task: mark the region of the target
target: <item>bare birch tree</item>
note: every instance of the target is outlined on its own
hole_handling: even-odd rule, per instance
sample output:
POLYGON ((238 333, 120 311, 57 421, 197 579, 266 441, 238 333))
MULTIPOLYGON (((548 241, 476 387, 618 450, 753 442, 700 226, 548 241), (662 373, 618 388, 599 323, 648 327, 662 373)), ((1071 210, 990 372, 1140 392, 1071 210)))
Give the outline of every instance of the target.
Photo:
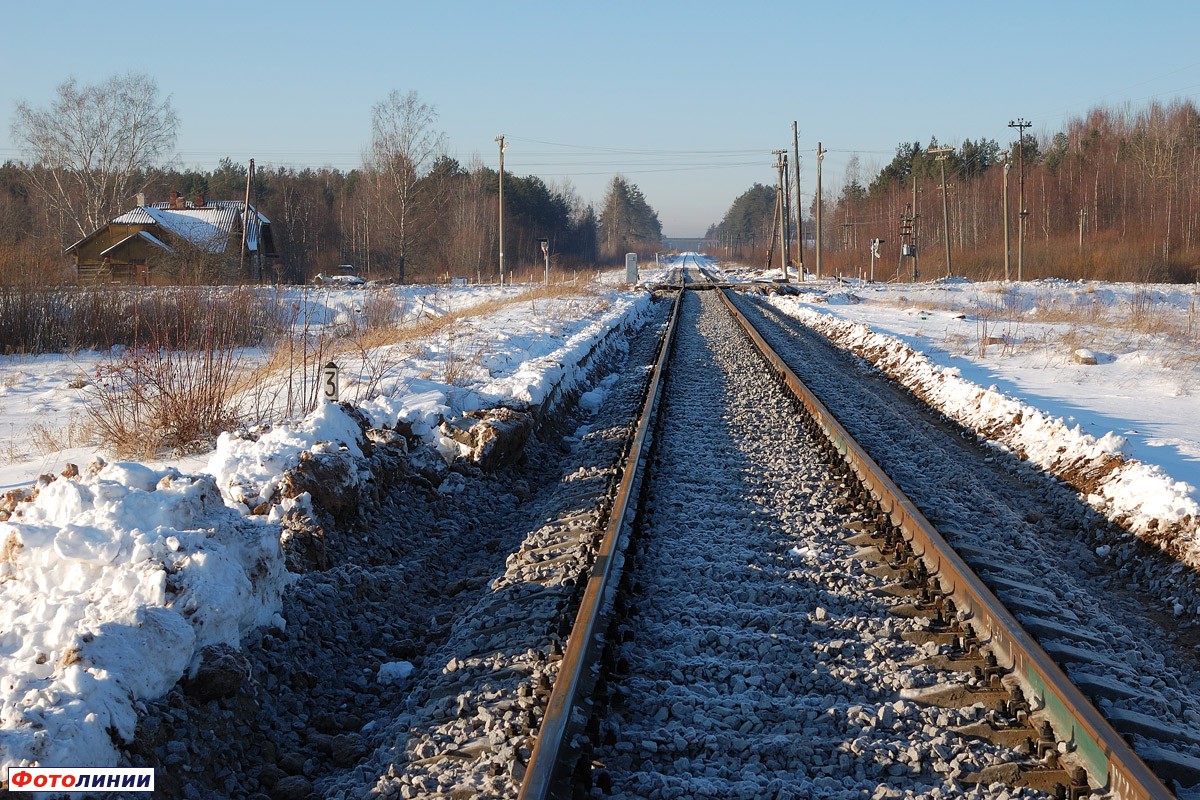
POLYGON ((179 121, 168 97, 160 100, 157 86, 153 78, 139 72, 112 77, 96 85, 80 86, 74 77, 57 86, 55 101, 46 108, 36 108, 19 101, 11 131, 25 158, 24 168, 30 185, 42 196, 49 208, 74 227, 70 234, 86 235, 108 221, 114 212, 127 204, 133 192, 143 188, 148 173, 174 149, 179 121))
POLYGON ((392 224, 391 237, 396 260, 396 278, 402 282, 405 278, 405 267, 413 240, 413 221, 428 189, 421 181, 444 150, 445 134, 434 129, 437 113, 433 106, 422 102, 415 90, 405 94, 395 90, 372 108, 372 141, 369 166, 379 181, 383 211, 392 224))

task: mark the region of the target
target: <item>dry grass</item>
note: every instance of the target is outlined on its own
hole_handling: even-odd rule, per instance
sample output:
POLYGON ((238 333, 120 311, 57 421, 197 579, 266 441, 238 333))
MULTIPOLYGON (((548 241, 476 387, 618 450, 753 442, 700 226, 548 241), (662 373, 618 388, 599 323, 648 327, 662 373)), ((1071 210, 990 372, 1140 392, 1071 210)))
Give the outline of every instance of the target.
POLYGON ((177 317, 158 317, 143 346, 127 348, 99 367, 92 400, 87 409, 88 418, 99 438, 119 455, 146 458, 167 450, 189 450, 203 445, 239 421, 232 392, 240 363, 239 348, 242 322, 229 314, 213 313, 208 307, 198 304, 183 307, 177 317))
POLYGON ((194 325, 202 325, 207 315, 194 313, 199 307, 211 314, 224 315, 238 342, 244 345, 258 344, 269 334, 275 314, 271 301, 256 291, 242 287, 177 287, 169 289, 125 286, 30 288, 0 286, 0 350, 7 353, 32 353, 65 352, 89 348, 107 349, 115 345, 137 346, 167 329, 192 335, 196 332, 165 324, 170 320, 187 319, 194 325))
POLYGON ((1049 290, 1022 294, 1008 286, 989 286, 976 297, 964 297, 959 301, 921 298, 915 302, 901 295, 892 303, 899 307, 969 314, 976 324, 975 336, 947 333, 944 346, 957 352, 971 352, 981 359, 991 354, 1004 356, 1041 349, 1072 352, 1080 348, 1126 352, 1140 350, 1180 376, 1182 391, 1188 392, 1200 379, 1190 375, 1200 369, 1200 327, 1197 323, 1196 301, 1182 309, 1165 301, 1152 287, 1135 290, 1123 304, 1105 304, 1091 292, 1072 296, 1049 290))
MULTIPOLYGON (((367 294, 359 311, 347 325, 319 325, 314 315, 317 304, 296 303, 287 308, 277 302, 270 309, 275 340, 267 360, 252 369, 243 368, 239 347, 245 326, 234 324, 238 314, 208 312, 199 320, 193 315, 202 305, 184 305, 177 316, 155 315, 144 346, 129 348, 100 367, 87 419, 100 440, 123 456, 148 457, 166 450, 187 450, 210 441, 216 434, 242 424, 255 424, 308 414, 320 401, 321 368, 330 360, 354 365, 357 378, 342 388, 342 399, 360 402, 375 396, 415 353, 415 342, 445 338, 447 349, 439 378, 449 385, 465 385, 482 367, 485 348, 467 340, 459 333, 465 318, 498 313, 515 304, 530 303, 535 313, 546 311, 541 302, 585 293, 571 286, 539 286, 514 297, 492 300, 438 316, 408 315, 408 308, 382 292, 367 294)), ((63 433, 45 429, 38 434, 46 446, 63 441, 63 433)))
POLYGON ((92 429, 81 418, 73 416, 64 427, 56 428, 40 423, 33 425, 29 430, 29 439, 32 449, 39 454, 48 455, 67 449, 88 446, 95 443, 92 429))
MULTIPOLYGON (((553 285, 536 287, 518 296, 490 300, 434 317, 419 313, 412 321, 402 322, 403 312, 392 314, 389 318, 398 321, 388 325, 366 325, 335 335, 317 332, 308 325, 289 336, 285 335, 275 346, 267 360, 237 384, 241 391, 253 391, 254 387, 284 380, 297 384, 288 391, 287 413, 307 413, 316 402, 315 388, 321 365, 328 360, 346 356, 361 359, 368 377, 355 400, 366 399, 376 392, 383 379, 407 354, 402 347, 416 341, 446 337, 449 344, 447 362, 460 362, 461 366, 449 363, 446 368, 454 379, 445 382, 455 385, 466 378, 462 371, 470 363, 479 364, 483 353, 478 351, 469 361, 464 361, 461 353, 454 353, 454 332, 466 318, 494 314, 514 305, 527 302, 532 304, 536 313, 538 301, 590 294, 570 286, 553 285)), ((384 318, 384 313, 378 312, 373 318, 384 318)))
MULTIPOLYGON (((410 314, 404 306, 365 303, 356 324, 338 326, 334 331, 300 318, 298 307, 283 327, 288 333, 278 340, 265 362, 239 378, 237 385, 248 421, 264 422, 307 414, 319 403, 318 381, 322 364, 332 360, 349 369, 356 377, 342 382, 341 399, 358 403, 379 396, 412 359, 425 356, 417 342, 445 340, 447 352, 439 366, 420 377, 462 386, 483 367, 484 348, 465 340, 464 322, 468 318, 498 313, 515 304, 529 302, 536 308, 539 301, 590 293, 564 286, 538 287, 517 296, 483 302, 436 316, 429 315, 421 308, 410 314)), ((448 306, 452 298, 435 296, 434 302, 448 306)))

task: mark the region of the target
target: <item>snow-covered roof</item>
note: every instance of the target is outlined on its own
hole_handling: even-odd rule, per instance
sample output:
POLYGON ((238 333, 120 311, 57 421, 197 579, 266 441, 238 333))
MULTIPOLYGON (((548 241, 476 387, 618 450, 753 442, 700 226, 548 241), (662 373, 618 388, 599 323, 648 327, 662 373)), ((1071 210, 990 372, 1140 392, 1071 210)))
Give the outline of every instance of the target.
MULTIPOLYGON (((209 200, 200 210, 208 209, 233 208, 240 212, 246 204, 240 200, 209 200)), ((145 207, 163 210, 172 210, 170 202, 166 201, 160 201, 145 207)), ((256 213, 260 222, 268 225, 271 221, 252 204, 250 208, 256 213)), ((192 201, 183 201, 185 210, 198 210, 192 201)))
MULTIPOLYGON (((225 252, 234 233, 240 231, 239 225, 245 204, 239 201, 215 201, 200 208, 190 207, 172 210, 166 202, 138 207, 114 219, 114 224, 127 224, 158 225, 206 252, 215 254, 225 252)), ((247 228, 246 245, 250 251, 258 250, 262 224, 270 224, 268 219, 251 206, 254 213, 247 228)))

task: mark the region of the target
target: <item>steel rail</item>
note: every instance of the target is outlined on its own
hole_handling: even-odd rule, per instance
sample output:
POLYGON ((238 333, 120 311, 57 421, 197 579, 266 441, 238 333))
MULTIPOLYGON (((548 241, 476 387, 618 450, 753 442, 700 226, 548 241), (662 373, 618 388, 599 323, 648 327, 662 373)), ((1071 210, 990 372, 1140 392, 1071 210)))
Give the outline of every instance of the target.
POLYGON ((1165 800, 1175 797, 1008 610, 904 494, 771 347, 724 291, 718 292, 726 306, 767 361, 807 408, 832 444, 875 497, 884 512, 920 554, 932 574, 937 575, 944 591, 969 615, 981 637, 985 635, 999 663, 1011 669, 1029 698, 1037 698, 1060 740, 1074 744, 1075 755, 1093 778, 1118 800, 1165 800))
POLYGON ((593 665, 592 650, 602 621, 601 615, 620 577, 617 566, 618 546, 626 515, 632 504, 637 473, 649 444, 651 424, 665 383, 666 366, 672 349, 682 294, 682 289, 675 297, 668 325, 659 347, 658 355, 635 432, 625 457, 621 479, 613 497, 604 535, 598 550, 545 711, 542 722, 518 795, 519 800, 547 800, 566 765, 559 763, 567 737, 571 732, 571 719, 579 694, 586 689, 586 675, 593 665))

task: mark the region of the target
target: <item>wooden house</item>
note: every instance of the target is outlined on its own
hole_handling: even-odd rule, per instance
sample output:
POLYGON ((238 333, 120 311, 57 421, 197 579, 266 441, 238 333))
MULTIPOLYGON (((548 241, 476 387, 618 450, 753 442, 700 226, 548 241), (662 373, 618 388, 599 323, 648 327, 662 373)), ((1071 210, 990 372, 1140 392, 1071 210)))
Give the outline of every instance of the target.
POLYGON ((152 204, 142 203, 67 248, 73 258, 80 284, 114 282, 146 285, 182 282, 256 282, 273 277, 277 258, 268 219, 251 204, 247 215, 245 202, 230 200, 207 201, 202 194, 189 202, 173 191, 168 201, 152 204))

